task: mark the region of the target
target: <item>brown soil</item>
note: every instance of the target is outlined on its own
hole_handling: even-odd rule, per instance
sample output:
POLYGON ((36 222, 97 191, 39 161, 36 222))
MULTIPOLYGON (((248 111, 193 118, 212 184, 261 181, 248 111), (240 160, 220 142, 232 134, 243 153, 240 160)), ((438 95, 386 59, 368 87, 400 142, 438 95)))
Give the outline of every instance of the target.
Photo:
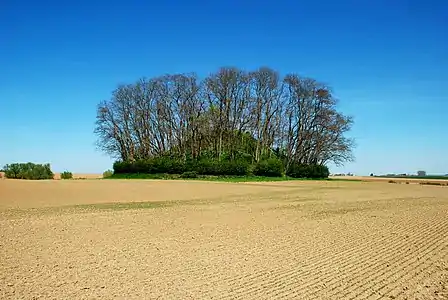
MULTIPOLYGON (((98 179, 103 177, 102 174, 81 173, 73 173, 73 179, 98 179)), ((58 180, 61 179, 61 173, 55 173, 54 175, 54 179, 58 180)))
POLYGON ((0 299, 286 299, 448 299, 448 192, 447 187, 358 182, 330 182, 218 183, 171 181, 121 181, 117 180, 29 181, 1 180, 0 188, 0 299))

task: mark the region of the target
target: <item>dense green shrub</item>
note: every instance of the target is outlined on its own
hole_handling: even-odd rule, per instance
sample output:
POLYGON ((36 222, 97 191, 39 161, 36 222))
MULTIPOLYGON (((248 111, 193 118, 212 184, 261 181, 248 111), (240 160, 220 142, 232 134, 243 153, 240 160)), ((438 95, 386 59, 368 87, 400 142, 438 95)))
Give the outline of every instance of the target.
POLYGON ((114 174, 121 174, 128 173, 129 162, 119 161, 115 161, 113 165, 113 170, 114 174))
POLYGON ((286 171, 286 175, 295 178, 307 178, 308 176, 308 170, 306 165, 298 164, 294 164, 294 163, 290 165, 286 171))
POLYGON ((186 171, 190 171, 185 168, 185 162, 179 159, 174 159, 167 157, 159 157, 161 158, 156 158, 150 161, 150 164, 152 164, 152 172, 149 173, 156 173, 177 174, 181 174, 186 171))
POLYGON ((329 174, 329 171, 327 167, 323 165, 311 165, 295 164, 291 164, 286 172, 286 175, 295 178, 306 178, 317 179, 328 178, 329 174))
POLYGON ((115 162, 113 167, 114 169, 114 174, 136 174, 140 173, 151 174, 160 174, 164 173, 169 174, 181 174, 185 172, 195 172, 201 175, 249 175, 250 163, 244 160, 228 161, 222 161, 207 159, 196 161, 189 161, 185 162, 179 159, 175 159, 166 157, 161 157, 145 160, 139 160, 132 162, 115 162))
POLYGON ((231 175, 238 176, 249 175, 250 168, 250 164, 246 161, 242 160, 234 160, 236 161, 222 162, 220 163, 221 169, 221 174, 219 175, 231 175))
POLYGON ((180 178, 186 178, 184 179, 191 178, 189 179, 194 178, 198 178, 198 176, 197 172, 193 171, 189 171, 182 173, 180 176, 180 178))
POLYGON ((73 178, 73 174, 72 173, 68 171, 65 171, 61 173, 61 179, 71 179, 73 178))
POLYGON ((316 174, 320 176, 316 178, 328 178, 330 174, 328 167, 324 165, 316 165, 314 166, 315 174, 316 174))
POLYGON ((274 158, 269 158, 271 159, 263 160, 261 161, 256 164, 253 172, 256 176, 277 177, 281 177, 283 173, 283 164, 281 160, 274 158))
POLYGON ((159 157, 157 158, 141 160, 137 160, 132 162, 124 162, 118 161, 113 164, 114 174, 135 173, 158 174, 160 173, 175 174, 180 174, 186 171, 185 164, 184 162, 178 159, 174 159, 167 157, 159 157))
POLYGON ((244 160, 227 161, 209 160, 202 160, 198 161, 193 161, 186 164, 186 169, 189 171, 194 171, 201 175, 213 175, 217 176, 226 175, 240 176, 244 175, 248 175, 250 170, 250 163, 244 160))
POLYGON ((9 164, 4 167, 5 177, 13 179, 27 179, 31 180, 48 179, 53 179, 54 175, 50 168, 50 164, 35 164, 30 162, 28 163, 17 163, 9 164))
POLYGON ((219 161, 210 159, 201 159, 203 160, 196 161, 192 161, 188 162, 187 167, 188 170, 194 171, 202 175, 222 175, 222 169, 220 164, 219 161))
MULTIPOLYGON (((166 157, 158 157, 150 159, 140 160, 129 162, 115 162, 113 167, 114 169, 113 174, 164 174, 177 175, 188 176, 194 174, 190 172, 193 172, 197 175, 228 176, 241 176, 252 175, 270 177, 282 177, 284 170, 284 166, 282 161, 277 158, 269 158, 261 161, 254 165, 245 159, 229 160, 220 160, 208 158, 204 158, 199 160, 190 160, 184 161, 178 158, 166 157)), ((328 167, 321 165, 314 165, 292 164, 286 171, 286 175, 295 178, 310 178, 315 179, 328 178, 329 174, 328 167)))
POLYGON ((103 172, 103 178, 107 178, 112 176, 114 173, 114 171, 112 170, 105 170, 107 171, 103 172))

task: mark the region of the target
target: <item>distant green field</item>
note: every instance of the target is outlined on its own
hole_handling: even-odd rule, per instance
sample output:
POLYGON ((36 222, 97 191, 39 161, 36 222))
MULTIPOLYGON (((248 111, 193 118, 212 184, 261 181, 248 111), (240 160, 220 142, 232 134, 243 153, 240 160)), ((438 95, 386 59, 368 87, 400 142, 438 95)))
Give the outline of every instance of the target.
POLYGON ((380 176, 375 176, 373 177, 382 178, 390 178, 409 179, 425 179, 432 180, 430 179, 443 180, 448 180, 448 176, 437 175, 419 176, 398 176, 400 175, 392 176, 382 175, 380 176))

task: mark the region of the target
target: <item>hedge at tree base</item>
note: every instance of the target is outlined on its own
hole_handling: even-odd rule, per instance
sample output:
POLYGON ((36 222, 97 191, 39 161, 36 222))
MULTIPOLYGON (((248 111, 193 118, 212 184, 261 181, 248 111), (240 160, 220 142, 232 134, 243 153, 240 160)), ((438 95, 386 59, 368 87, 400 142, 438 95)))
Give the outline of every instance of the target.
POLYGON ((248 175, 250 172, 250 164, 244 161, 221 161, 221 162, 213 160, 189 161, 185 162, 177 159, 159 158, 153 158, 155 159, 139 160, 132 162, 115 162, 113 167, 115 174, 132 173, 161 174, 161 173, 174 174, 182 174, 186 172, 195 172, 199 175, 233 175, 237 176, 248 175))
POLYGON ((279 177, 283 176, 284 169, 283 164, 281 160, 274 158, 270 158, 272 159, 263 160, 255 164, 253 174, 257 176, 275 177, 279 177))
MULTIPOLYGON (((115 174, 175 174, 179 175, 183 178, 196 178, 201 175, 222 176, 250 176, 273 177, 280 177, 284 176, 284 166, 281 160, 274 158, 261 161, 255 164, 251 164, 245 160, 226 161, 210 160, 188 161, 183 161, 179 159, 174 159, 162 157, 152 159, 133 161, 115 162, 113 168, 115 174)), ((292 164, 286 172, 286 176, 297 178, 304 178, 317 179, 328 178, 329 174, 328 167, 321 165, 312 165, 292 164)))
POLYGON ((294 178, 311 178, 309 179, 317 178, 315 179, 324 178, 328 178, 329 176, 329 168, 323 165, 310 165, 296 164, 292 164, 288 169, 286 173, 286 175, 294 178))

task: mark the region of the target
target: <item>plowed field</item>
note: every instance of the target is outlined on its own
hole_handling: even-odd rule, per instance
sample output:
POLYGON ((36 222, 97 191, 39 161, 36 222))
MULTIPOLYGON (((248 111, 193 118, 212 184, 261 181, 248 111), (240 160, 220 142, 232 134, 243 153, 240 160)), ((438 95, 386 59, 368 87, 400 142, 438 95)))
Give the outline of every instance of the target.
POLYGON ((219 183, 171 181, 130 181, 108 180, 38 181, 0 180, 0 299, 448 299, 448 187, 392 184, 377 182, 326 182, 300 181, 265 183, 219 183))

